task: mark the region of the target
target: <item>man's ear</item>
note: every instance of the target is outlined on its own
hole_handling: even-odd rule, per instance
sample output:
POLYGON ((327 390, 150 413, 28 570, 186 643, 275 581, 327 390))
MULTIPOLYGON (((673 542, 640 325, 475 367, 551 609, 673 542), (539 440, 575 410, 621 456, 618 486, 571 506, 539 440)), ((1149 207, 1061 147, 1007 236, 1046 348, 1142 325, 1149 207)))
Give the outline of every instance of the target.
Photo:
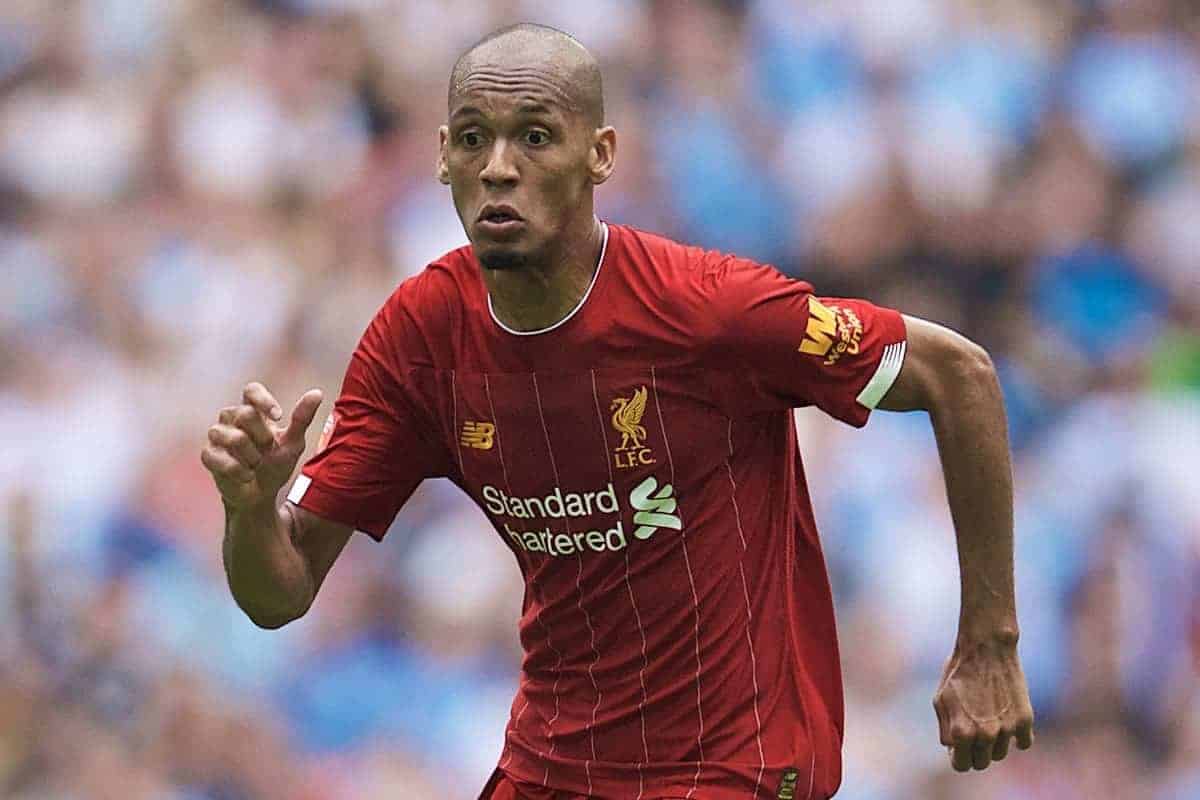
POLYGON ((449 134, 447 126, 444 125, 439 127, 439 151, 436 168, 436 175, 438 180, 445 185, 449 185, 450 181, 450 177, 447 156, 447 151, 449 134))
POLYGON ((596 130, 593 144, 589 153, 588 165, 590 177, 593 183, 597 185, 601 184, 608 180, 615 166, 616 144, 616 135, 613 126, 606 126, 596 130))

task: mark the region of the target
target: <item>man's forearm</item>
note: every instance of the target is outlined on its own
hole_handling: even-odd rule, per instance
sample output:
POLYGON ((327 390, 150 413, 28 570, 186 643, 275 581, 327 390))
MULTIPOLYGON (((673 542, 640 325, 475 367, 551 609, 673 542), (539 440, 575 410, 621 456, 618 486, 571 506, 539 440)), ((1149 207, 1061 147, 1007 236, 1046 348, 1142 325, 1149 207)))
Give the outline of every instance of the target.
POLYGON ((223 557, 230 589, 237 603, 257 625, 266 628, 277 628, 303 615, 311 605, 315 592, 314 581, 305 560, 293 543, 294 518, 287 510, 271 504, 253 508, 234 509, 226 505, 226 523, 223 547, 223 557))
POLYGON ((1025 750, 1033 743, 1033 713, 1016 646, 1018 634, 1014 592, 1012 468, 1002 396, 995 370, 986 351, 955 332, 925 320, 905 315, 908 350, 900 373, 879 407, 897 411, 928 410, 933 423, 957 539, 961 581, 961 605, 958 638, 934 698, 940 737, 956 770, 985 769, 991 761, 1006 758, 1010 741, 1025 750))
POLYGON ((958 369, 953 385, 946 387, 930 411, 944 474, 949 504, 957 538, 961 583, 960 640, 983 642, 1015 643, 1018 632, 1014 593, 1012 468, 1004 407, 999 383, 990 361, 984 356, 958 369))

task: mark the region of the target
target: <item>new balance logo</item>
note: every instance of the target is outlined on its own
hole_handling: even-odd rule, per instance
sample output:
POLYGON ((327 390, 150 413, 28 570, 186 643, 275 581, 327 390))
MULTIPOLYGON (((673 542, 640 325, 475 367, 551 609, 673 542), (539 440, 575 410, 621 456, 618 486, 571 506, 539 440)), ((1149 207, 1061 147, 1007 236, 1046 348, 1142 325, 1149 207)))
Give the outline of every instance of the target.
POLYGON ((681 531, 682 524, 679 516, 675 514, 677 507, 672 485, 666 484, 660 488, 654 476, 649 476, 633 489, 630 496, 630 502, 635 510, 634 521, 639 527, 634 530, 634 536, 641 540, 649 539, 659 528, 668 528, 681 531))
POLYGON ((462 446, 483 450, 491 450, 494 443, 495 424, 488 422, 464 421, 460 438, 460 442, 462 446))

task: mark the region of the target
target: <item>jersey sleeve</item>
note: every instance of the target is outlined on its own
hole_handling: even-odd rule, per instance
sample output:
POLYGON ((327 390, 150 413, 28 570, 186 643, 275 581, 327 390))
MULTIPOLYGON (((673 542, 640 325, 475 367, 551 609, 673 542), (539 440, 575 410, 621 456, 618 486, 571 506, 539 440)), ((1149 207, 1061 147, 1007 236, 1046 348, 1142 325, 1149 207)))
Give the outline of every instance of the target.
POLYGON ((790 279, 772 267, 737 258, 727 258, 710 275, 708 284, 717 313, 719 348, 736 375, 737 406, 750 409, 791 408, 814 405, 835 418, 861 428, 900 372, 906 348, 906 329, 900 312, 859 299, 816 297, 810 284, 790 279))
POLYGON ((356 528, 381 541, 400 508, 425 478, 445 476, 449 469, 444 447, 438 441, 423 397, 422 374, 431 370, 398 367, 387 356, 387 345, 392 340, 383 312, 369 326, 350 360, 339 396, 327 421, 316 453, 306 462, 287 499, 318 516, 356 528))

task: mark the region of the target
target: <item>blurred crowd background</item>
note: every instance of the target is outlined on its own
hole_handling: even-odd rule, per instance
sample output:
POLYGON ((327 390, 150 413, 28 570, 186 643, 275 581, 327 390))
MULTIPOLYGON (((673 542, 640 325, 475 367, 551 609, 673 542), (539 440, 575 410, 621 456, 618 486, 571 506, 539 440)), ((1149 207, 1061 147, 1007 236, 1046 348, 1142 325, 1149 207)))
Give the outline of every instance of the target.
POLYGON ((616 177, 598 192, 603 217, 761 259, 814 283, 823 295, 862 296, 954 327, 988 346, 1003 377, 1016 461, 1018 582, 1023 657, 1039 718, 1038 747, 977 775, 951 773, 929 701, 954 638, 958 597, 955 551, 934 441, 925 415, 877 414, 861 433, 806 411, 796 414, 803 446, 827 454, 809 476, 837 595, 848 706, 844 800, 1193 799, 1200 791, 1200 194, 1200 16, 1190 0, 658 0, 3 0, 0 20, 0 797, 23 799, 473 798, 495 762, 517 677, 520 582, 512 555, 449 484, 426 483, 381 546, 356 536, 307 617, 274 633, 257 629, 233 605, 221 568, 222 508, 199 458, 206 428, 249 380, 263 380, 286 405, 315 385, 334 395, 358 335, 395 284, 464 239, 447 190, 432 178, 449 70, 457 54, 487 30, 522 19, 573 31, 603 62, 609 117, 620 135, 616 177))

